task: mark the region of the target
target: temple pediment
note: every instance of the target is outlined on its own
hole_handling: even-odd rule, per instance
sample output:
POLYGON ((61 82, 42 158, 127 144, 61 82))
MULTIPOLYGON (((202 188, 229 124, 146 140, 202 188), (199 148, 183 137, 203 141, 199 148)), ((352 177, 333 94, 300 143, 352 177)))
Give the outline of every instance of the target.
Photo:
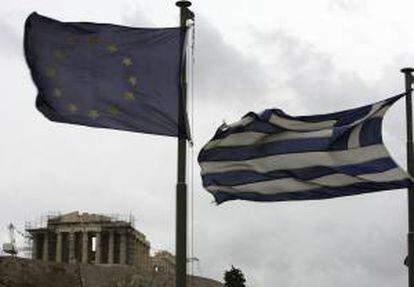
POLYGON ((106 216, 104 215, 89 213, 79 213, 78 211, 74 211, 76 212, 73 212, 57 216, 50 219, 49 220, 54 222, 65 223, 79 223, 98 222, 111 222, 111 217, 106 216))

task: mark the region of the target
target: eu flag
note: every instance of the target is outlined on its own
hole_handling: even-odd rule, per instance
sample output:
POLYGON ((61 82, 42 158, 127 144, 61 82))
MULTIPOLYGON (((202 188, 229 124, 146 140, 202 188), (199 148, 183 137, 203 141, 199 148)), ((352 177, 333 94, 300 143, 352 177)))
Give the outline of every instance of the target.
POLYGON ((79 124, 89 126, 171 136, 187 137, 185 122, 180 116, 179 109, 181 93, 180 74, 185 33, 181 28, 136 28, 107 24, 85 23, 65 23, 32 13, 25 22, 25 54, 34 82, 38 89, 36 105, 39 111, 52 121, 79 124))

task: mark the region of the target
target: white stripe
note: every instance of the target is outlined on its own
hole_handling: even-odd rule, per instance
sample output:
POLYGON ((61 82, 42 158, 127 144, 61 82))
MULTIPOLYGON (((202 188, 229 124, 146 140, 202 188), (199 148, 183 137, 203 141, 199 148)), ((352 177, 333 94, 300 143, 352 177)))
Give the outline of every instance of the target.
POLYGON ((276 134, 269 134, 257 132, 247 132, 237 133, 231 134, 225 138, 211 141, 207 143, 203 149, 208 150, 214 148, 223 147, 240 146, 244 146, 253 145, 272 142, 276 142, 284 140, 297 139, 309 138, 328 137, 332 137, 333 129, 324 129, 324 130, 308 132, 293 132, 289 131, 276 134))
POLYGON ((375 111, 375 115, 371 118, 375 118, 377 117, 382 118, 390 107, 391 106, 386 106, 384 107, 376 112, 375 111))
MULTIPOLYGON (((370 112, 364 117, 358 120, 354 123, 352 124, 358 124, 364 121, 372 116, 378 112, 381 107, 385 102, 386 101, 383 101, 373 104, 372 105, 370 112)), ((382 109, 381 110, 383 116, 389 107, 390 106, 387 106, 382 109)))
POLYGON ((253 122, 254 118, 250 116, 246 117, 245 117, 238 121, 227 126, 230 128, 241 127, 242 127, 246 126, 252 122, 253 122))
POLYGON ((285 179, 254 183, 229 187, 231 186, 208 186, 207 189, 213 192, 218 191, 235 192, 233 193, 242 192, 253 192, 266 194, 271 193, 275 194, 285 192, 294 192, 300 190, 309 190, 309 184, 302 182, 296 180, 292 178, 287 178, 285 179))
POLYGON ((359 124, 354 127, 348 139, 348 149, 352 149, 360 147, 360 142, 359 138, 360 136, 360 132, 362 128, 362 124, 359 124))
POLYGON ((359 175, 357 177, 362 180, 366 181, 383 182, 406 179, 410 178, 408 174, 403 170, 401 168, 397 167, 398 168, 391 169, 387 171, 385 171, 381 173, 375 173, 359 175))
POLYGON ((390 156, 382 144, 378 144, 349 150, 324 152, 316 152, 296 153, 276 155, 253 159, 240 161, 219 161, 201 162, 202 174, 225 172, 237 170, 242 171, 247 171, 251 170, 259 172, 266 172, 276 170, 285 170, 315 166, 332 166, 354 164, 361 163, 379 158, 388 157, 390 156))
POLYGON ((295 192, 308 191, 320 188, 331 187, 333 188, 338 187, 343 187, 354 184, 371 181, 380 182, 396 181, 400 180, 407 179, 407 174, 399 168, 395 168, 384 172, 372 174, 367 174, 356 177, 343 174, 334 174, 307 181, 299 181, 293 178, 289 178, 259 182, 229 187, 227 186, 209 186, 208 190, 215 192, 215 191, 240 192, 254 192, 264 194, 275 194, 289 192, 295 192))
POLYGON ((314 131, 323 129, 332 128, 336 122, 336 120, 332 120, 315 122, 312 123, 299 120, 289 119, 282 117, 279 116, 275 114, 272 114, 269 120, 269 122, 277 126, 284 128, 284 129, 302 131, 314 131))

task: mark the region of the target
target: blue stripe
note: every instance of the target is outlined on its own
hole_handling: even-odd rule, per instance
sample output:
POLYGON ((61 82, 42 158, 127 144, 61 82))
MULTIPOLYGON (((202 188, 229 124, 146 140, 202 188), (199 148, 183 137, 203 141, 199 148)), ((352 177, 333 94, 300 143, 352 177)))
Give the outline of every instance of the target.
POLYGON ((261 114, 266 114, 266 120, 270 119, 269 113, 274 114, 287 119, 292 120, 305 121, 303 122, 314 123, 324 121, 335 120, 340 121, 341 124, 349 124, 364 117, 371 111, 372 105, 367 105, 362 107, 361 107, 343 111, 336 112, 325 114, 314 115, 304 116, 292 116, 285 113, 279 109, 275 109, 267 110, 261 114))
MULTIPOLYGON (((350 134, 356 127, 345 126, 333 127, 333 135, 329 138, 319 138, 297 139, 266 143, 259 145, 254 145, 238 147, 224 147, 207 150, 200 151, 199 161, 211 161, 244 160, 279 154, 303 152, 324 151, 329 151, 346 150, 348 147, 348 142, 350 134)), ((374 117, 364 121, 360 134, 360 142, 361 146, 365 146, 382 143, 382 117, 374 117)))
POLYGON ((335 126, 342 126, 349 125, 359 120, 368 115, 372 108, 372 105, 362 107, 346 111, 342 112, 344 113, 338 117, 335 126))
POLYGON ((383 190, 387 190, 405 188, 414 186, 414 183, 408 179, 403 180, 386 182, 364 183, 360 183, 338 188, 322 188, 309 191, 281 193, 277 194, 262 194, 250 192, 251 193, 244 193, 240 192, 236 193, 222 192, 211 192, 215 198, 217 205, 226 201, 239 199, 243 200, 260 201, 266 202, 267 201, 286 201, 309 200, 313 200, 326 199, 345 196, 357 195, 357 194, 374 192, 383 190))
POLYGON ((280 170, 263 173, 252 171, 235 171, 202 175, 203 185, 204 187, 213 186, 232 186, 258 182, 286 178, 294 178, 301 181, 310 180, 324 176, 339 173, 354 176, 371 173, 379 173, 397 167, 395 163, 391 158, 387 157, 358 164, 346 165, 334 167, 316 166, 306 168, 287 170, 280 170))
POLYGON ((405 96, 407 94, 403 93, 398 95, 397 95, 387 99, 385 101, 386 105, 385 103, 384 106, 387 105, 391 106, 393 104, 401 98, 405 96))
POLYGON ((364 122, 362 127, 361 130, 359 139, 360 141, 360 145, 362 146, 366 146, 375 144, 382 143, 382 132, 381 134, 382 120, 383 118, 374 117, 364 122))
POLYGON ((349 110, 334 113, 322 115, 305 116, 301 117, 297 117, 297 119, 315 122, 320 121, 332 120, 336 120, 337 121, 335 125, 336 126, 348 125, 368 115, 369 112, 371 111, 372 105, 368 105, 366 106, 365 106, 349 110))
MULTIPOLYGON (((259 114, 252 112, 250 112, 243 117, 253 117, 253 122, 246 126, 227 128, 226 130, 218 129, 213 139, 221 139, 226 137, 231 134, 251 131, 272 134, 276 134, 287 130, 278 126, 268 122, 272 114, 275 114, 284 118, 292 120, 298 120, 311 123, 321 122, 319 121, 337 120, 335 127, 339 127, 346 126, 366 116, 371 110, 373 105, 368 105, 361 107, 343 111, 326 114, 303 116, 291 116, 278 109, 268 109, 259 114)), ((391 105, 406 94, 401 94, 385 100, 382 107, 391 105)))
POLYGON ((237 132, 244 132, 248 131, 264 133, 275 134, 283 132, 287 131, 286 130, 279 127, 277 127, 273 125, 268 122, 259 121, 256 119, 250 124, 244 128, 237 129, 236 128, 237 132))
POLYGON ((334 127, 333 132, 331 145, 329 146, 329 150, 343 150, 348 149, 348 143, 349 137, 351 133, 355 127, 343 126, 339 126, 341 127, 334 127))
POLYGON ((202 150, 199 155, 199 162, 208 161, 236 161, 245 160, 263 157, 272 155, 303 152, 326 151, 331 143, 331 137, 326 137, 324 138, 318 138, 296 139, 273 142, 257 145, 234 147, 223 147, 206 150, 202 150))
MULTIPOLYGON (((278 109, 267 110, 263 113, 268 114, 270 110, 273 113, 285 118, 293 120, 298 120, 313 123, 323 121, 332 120, 336 120, 337 122, 335 126, 349 125, 358 120, 359 120, 368 115, 372 108, 373 104, 342 111, 325 114, 314 115, 306 116, 292 116, 285 114, 282 110, 278 109)), ((387 99, 383 101, 383 105, 379 108, 386 106, 390 106, 406 94, 400 94, 393 97, 387 99)), ((269 117, 267 115, 267 120, 269 117)))

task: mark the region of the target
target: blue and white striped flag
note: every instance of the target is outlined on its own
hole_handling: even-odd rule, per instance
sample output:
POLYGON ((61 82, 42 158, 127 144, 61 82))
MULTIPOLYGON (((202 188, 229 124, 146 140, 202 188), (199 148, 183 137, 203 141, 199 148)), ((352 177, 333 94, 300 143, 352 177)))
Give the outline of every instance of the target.
POLYGON ((230 125, 222 125, 211 140, 203 147, 198 158, 202 172, 203 186, 213 194, 217 203, 237 199, 263 201, 309 200, 330 198, 384 190, 404 188, 414 185, 413 180, 391 157, 383 143, 381 130, 383 116, 391 105, 406 94, 401 94, 377 103, 354 109, 322 115, 302 116, 291 116, 278 109, 270 109, 258 114, 250 112, 239 121, 230 125))

